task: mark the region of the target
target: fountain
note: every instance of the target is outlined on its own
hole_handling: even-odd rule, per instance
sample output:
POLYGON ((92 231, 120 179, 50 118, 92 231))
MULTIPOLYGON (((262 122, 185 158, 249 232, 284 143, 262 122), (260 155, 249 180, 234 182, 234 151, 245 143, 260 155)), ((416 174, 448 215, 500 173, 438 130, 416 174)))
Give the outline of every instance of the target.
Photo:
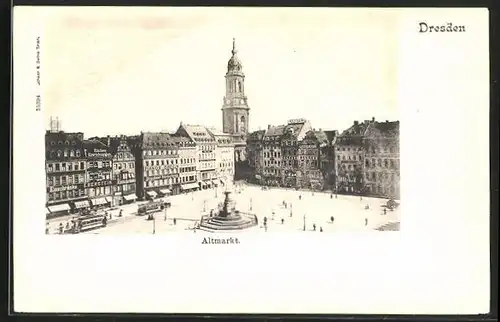
POLYGON ((225 198, 221 208, 214 216, 203 216, 199 225, 199 229, 212 232, 219 231, 227 231, 247 229, 258 225, 256 215, 248 213, 243 213, 235 209, 235 200, 231 197, 232 191, 224 191, 225 198))

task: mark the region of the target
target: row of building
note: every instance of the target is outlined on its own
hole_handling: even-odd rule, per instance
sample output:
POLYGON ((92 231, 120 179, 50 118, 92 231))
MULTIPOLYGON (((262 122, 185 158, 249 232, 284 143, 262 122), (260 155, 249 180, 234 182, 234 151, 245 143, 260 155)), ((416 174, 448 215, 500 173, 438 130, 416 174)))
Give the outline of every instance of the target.
POLYGON ((175 133, 154 133, 146 132, 136 136, 93 137, 85 139, 83 133, 69 133, 52 128, 45 134, 46 160, 46 189, 47 213, 55 215, 67 212, 77 212, 83 209, 102 206, 114 206, 141 200, 223 185, 234 178, 234 145, 230 135, 205 126, 181 124, 175 133))
POLYGON ((261 130, 250 133, 247 140, 247 157, 252 174, 249 179, 260 184, 298 188, 326 189, 342 193, 357 194, 395 198, 399 198, 400 169, 399 158, 399 121, 391 122, 379 122, 373 119, 362 122, 355 121, 351 127, 341 133, 334 130, 313 129, 309 121, 302 119, 289 120, 285 125, 273 126, 269 125, 266 130, 261 130))

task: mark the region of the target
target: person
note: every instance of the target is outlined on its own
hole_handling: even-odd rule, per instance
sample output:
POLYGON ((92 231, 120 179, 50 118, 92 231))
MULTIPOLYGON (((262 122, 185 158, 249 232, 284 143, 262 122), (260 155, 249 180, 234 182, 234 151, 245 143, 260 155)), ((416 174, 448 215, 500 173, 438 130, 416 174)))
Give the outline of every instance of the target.
POLYGON ((316 231, 316 226, 317 225, 313 224, 313 230, 316 231))
POLYGON ((102 221, 104 227, 105 226, 107 225, 107 218, 105 215, 102 221))
POLYGON ((386 215, 387 210, 388 209, 384 208, 383 214, 386 215))
POLYGON ((292 217, 292 211, 290 211, 290 217, 292 217))
POLYGON ((330 194, 330 199, 333 199, 333 194, 330 194))
POLYGON ((59 233, 62 234, 63 232, 63 225, 61 222, 59 225, 59 233))
POLYGON ((368 219, 366 218, 365 218, 365 225, 366 227, 368 223, 368 219))
POLYGON ((301 195, 299 195, 299 200, 301 200, 301 195))
POLYGON ((332 216, 331 215, 330 219, 333 224, 334 221, 334 217, 332 216))
POLYGON ((323 230, 321 226, 320 228, 320 232, 323 232, 323 230))
POLYGON ((71 223, 67 222, 66 223, 65 229, 69 229, 70 228, 70 224, 71 223))
POLYGON ((282 218, 281 221, 282 224, 284 224, 284 218, 282 218))
POLYGON ((369 206, 368 203, 365 207, 365 210, 369 210, 369 206))
POLYGON ((173 224, 176 225, 176 218, 173 218, 173 224))
POLYGON ((120 217, 124 216, 123 215, 123 209, 120 209, 119 216, 120 217))
POLYGON ((337 194, 335 194, 335 198, 337 199, 337 194))
POLYGON ((49 234, 49 226, 46 226, 45 230, 45 234, 49 234))

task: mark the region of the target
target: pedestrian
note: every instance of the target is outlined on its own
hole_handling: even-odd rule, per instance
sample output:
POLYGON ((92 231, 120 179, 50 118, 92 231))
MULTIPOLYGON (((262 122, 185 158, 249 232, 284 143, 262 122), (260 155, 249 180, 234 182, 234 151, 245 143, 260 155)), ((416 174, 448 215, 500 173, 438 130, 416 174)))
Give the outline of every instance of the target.
POLYGON ((121 209, 119 213, 119 217, 122 217, 123 211, 123 209, 121 209))
POLYGON ((365 207, 365 210, 369 210, 369 206, 368 203, 365 207))
POLYGON ((301 195, 299 195, 299 200, 301 200, 301 195))
POLYGON ((334 221, 334 217, 332 216, 331 215, 330 219, 333 224, 334 221))
POLYGON ((333 199, 333 194, 330 194, 330 199, 333 199))
POLYGON ((320 232, 323 232, 323 228, 321 226, 320 228, 320 232))
POLYGON ((59 225, 59 233, 62 234, 63 232, 63 225, 61 222, 59 225))
POLYGON ((316 226, 317 225, 313 224, 313 231, 316 231, 316 226))
POLYGON ((365 225, 366 227, 368 223, 368 219, 366 218, 365 218, 365 225))
POLYGON ((388 209, 384 208, 383 214, 386 215, 387 210, 388 209))
POLYGON ((282 218, 281 221, 282 224, 284 224, 284 218, 282 218))
POLYGON ((173 224, 176 225, 176 218, 173 218, 173 224))
POLYGON ((45 234, 49 234, 49 228, 48 225, 45 229, 45 234))
POLYGON ((363 200, 361 195, 360 197, 360 201, 362 201, 363 200))
POLYGON ((337 194, 335 194, 335 198, 337 199, 337 194))

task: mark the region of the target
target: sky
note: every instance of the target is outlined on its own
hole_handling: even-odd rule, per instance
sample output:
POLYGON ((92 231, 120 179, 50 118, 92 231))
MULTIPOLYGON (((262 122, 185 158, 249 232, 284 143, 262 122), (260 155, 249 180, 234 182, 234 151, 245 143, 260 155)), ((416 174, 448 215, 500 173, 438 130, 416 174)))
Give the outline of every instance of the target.
POLYGON ((380 9, 316 8, 98 8, 73 8, 55 7, 47 15, 41 41, 42 55, 43 109, 48 129, 50 117, 59 117, 63 131, 84 133, 86 137, 97 135, 137 134, 141 131, 175 131, 180 123, 222 127, 222 105, 225 92, 225 75, 234 37, 245 76, 245 89, 250 109, 249 131, 267 128, 268 124, 283 124, 293 118, 308 118, 314 128, 345 130, 356 120, 362 121, 374 117, 382 121, 399 119, 397 101, 398 36, 396 32, 397 17, 395 13, 380 9))

